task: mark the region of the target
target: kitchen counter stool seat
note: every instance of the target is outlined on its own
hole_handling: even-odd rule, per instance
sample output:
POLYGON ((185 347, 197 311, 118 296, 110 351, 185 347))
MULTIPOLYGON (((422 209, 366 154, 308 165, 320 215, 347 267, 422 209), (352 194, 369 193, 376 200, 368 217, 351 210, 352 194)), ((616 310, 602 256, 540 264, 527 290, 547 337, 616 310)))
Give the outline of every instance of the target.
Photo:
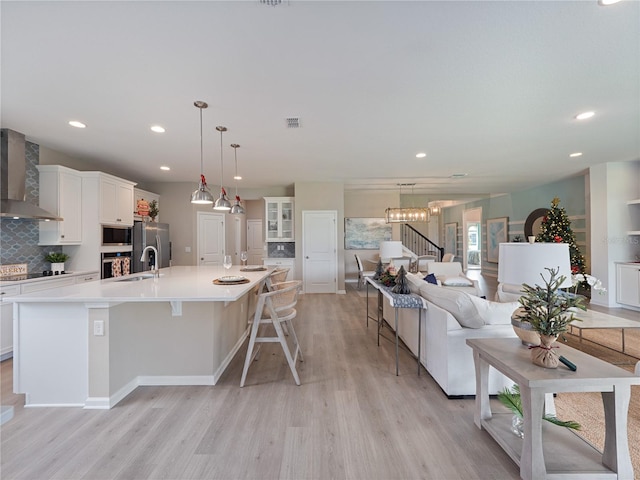
POLYGON ((249 367, 252 361, 257 358, 259 348, 255 348, 257 343, 280 343, 296 384, 300 386, 300 380, 296 368, 296 362, 298 358, 303 362, 303 355, 299 345, 298 339, 291 321, 296 317, 297 313, 295 307, 301 287, 302 281, 289 281, 271 285, 272 291, 260 293, 250 335, 240 386, 244 386, 249 367), (275 330, 275 336, 268 336, 258 335, 261 325, 272 325, 275 330), (293 344, 293 354, 292 354, 283 330, 283 325, 286 325, 293 344))

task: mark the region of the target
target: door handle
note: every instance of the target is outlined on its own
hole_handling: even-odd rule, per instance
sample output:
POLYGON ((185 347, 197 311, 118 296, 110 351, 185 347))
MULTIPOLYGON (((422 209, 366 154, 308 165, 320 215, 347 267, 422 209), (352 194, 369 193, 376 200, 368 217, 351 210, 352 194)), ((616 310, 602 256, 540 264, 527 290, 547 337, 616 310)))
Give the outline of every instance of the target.
POLYGON ((305 256, 305 259, 309 259, 309 256, 305 256))

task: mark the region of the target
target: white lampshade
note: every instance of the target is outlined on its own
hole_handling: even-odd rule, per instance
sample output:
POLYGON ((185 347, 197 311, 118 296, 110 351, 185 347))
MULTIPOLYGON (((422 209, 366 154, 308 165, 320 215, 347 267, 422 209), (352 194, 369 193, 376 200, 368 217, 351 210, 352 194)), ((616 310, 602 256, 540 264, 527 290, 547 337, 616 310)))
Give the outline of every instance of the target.
POLYGON ((384 262, 388 261, 394 258, 399 258, 403 256, 403 250, 401 241, 384 241, 380 243, 380 259, 384 262))
POLYGON ((569 245, 565 243, 499 243, 498 282, 514 285, 526 284, 532 287, 536 285, 544 286, 543 278, 548 281, 550 276, 549 272, 546 268, 559 269, 558 276, 565 276, 565 282, 559 287, 567 288, 572 286, 569 245))

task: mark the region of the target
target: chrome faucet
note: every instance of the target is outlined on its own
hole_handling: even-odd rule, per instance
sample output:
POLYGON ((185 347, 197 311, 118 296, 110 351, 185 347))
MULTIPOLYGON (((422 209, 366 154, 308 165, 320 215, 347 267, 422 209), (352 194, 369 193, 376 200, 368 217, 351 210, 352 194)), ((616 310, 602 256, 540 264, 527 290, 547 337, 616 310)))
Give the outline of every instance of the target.
POLYGON ((141 262, 145 262, 145 256, 147 256, 147 260, 148 260, 148 256, 147 251, 152 249, 155 255, 154 258, 154 266, 152 270, 153 275, 157 278, 159 277, 158 258, 159 257, 158 250, 153 246, 149 246, 145 247, 142 253, 140 260, 141 262))

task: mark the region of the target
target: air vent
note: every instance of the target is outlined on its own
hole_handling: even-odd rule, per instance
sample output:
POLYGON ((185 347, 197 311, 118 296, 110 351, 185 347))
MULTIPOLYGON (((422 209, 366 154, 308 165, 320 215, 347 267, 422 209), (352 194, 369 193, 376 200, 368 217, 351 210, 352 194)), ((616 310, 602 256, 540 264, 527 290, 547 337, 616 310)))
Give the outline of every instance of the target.
POLYGON ((287 128, 300 128, 301 126, 300 119, 297 117, 290 117, 285 119, 287 128))
POLYGON ((277 6, 281 4, 281 0, 260 0, 260 3, 266 5, 273 6, 277 6))
POLYGON ((453 179, 460 179, 465 177, 469 174, 463 173, 454 173, 456 174, 452 174, 451 177, 453 179))

